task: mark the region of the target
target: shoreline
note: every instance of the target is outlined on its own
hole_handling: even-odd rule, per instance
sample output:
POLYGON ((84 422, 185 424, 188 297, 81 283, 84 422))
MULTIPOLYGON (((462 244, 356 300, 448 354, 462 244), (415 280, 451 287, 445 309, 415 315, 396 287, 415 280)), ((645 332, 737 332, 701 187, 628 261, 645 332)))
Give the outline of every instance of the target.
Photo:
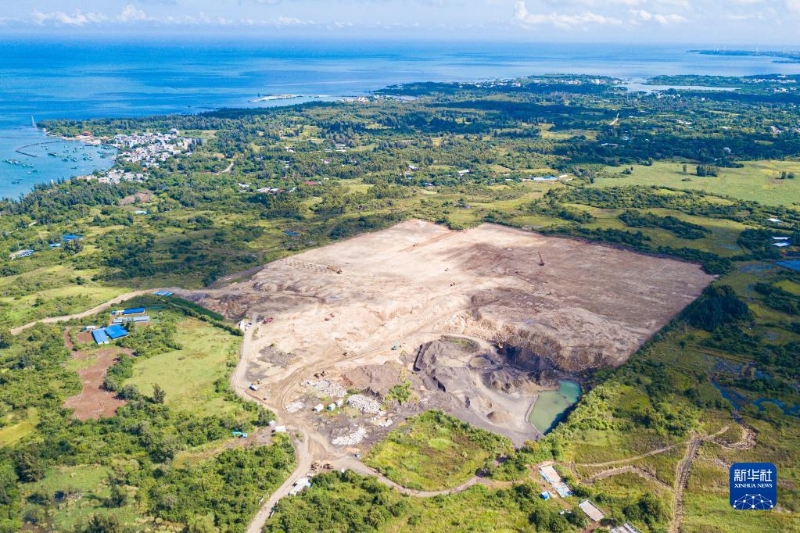
POLYGON ((7 129, 14 132, 18 135, 4 136, 3 157, 6 161, 15 159, 14 155, 20 156, 25 163, 24 169, 8 169, 8 176, 4 176, 0 197, 5 200, 17 201, 28 196, 39 186, 62 180, 84 179, 98 171, 105 172, 115 167, 118 150, 109 144, 106 137, 82 136, 72 137, 51 134, 46 128, 38 125, 34 127, 30 125, 7 129), (105 152, 109 150, 114 150, 113 156, 105 152), (70 157, 70 161, 63 161, 63 157, 70 157), (56 155, 57 157, 44 157, 47 155, 56 155))

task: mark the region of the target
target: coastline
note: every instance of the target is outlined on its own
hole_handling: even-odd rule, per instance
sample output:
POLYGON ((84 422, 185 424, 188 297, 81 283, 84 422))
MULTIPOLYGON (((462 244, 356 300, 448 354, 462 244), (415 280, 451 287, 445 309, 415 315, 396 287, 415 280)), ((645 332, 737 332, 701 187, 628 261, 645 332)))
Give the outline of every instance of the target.
POLYGON ((53 134, 45 128, 38 125, 34 128, 30 127, 9 128, 0 145, 0 162, 3 178, 0 182, 0 198, 15 201, 28 195, 38 186, 65 180, 78 179, 93 175, 97 171, 104 171, 113 168, 116 161, 117 149, 107 144, 108 139, 100 137, 79 136, 73 137, 53 134))

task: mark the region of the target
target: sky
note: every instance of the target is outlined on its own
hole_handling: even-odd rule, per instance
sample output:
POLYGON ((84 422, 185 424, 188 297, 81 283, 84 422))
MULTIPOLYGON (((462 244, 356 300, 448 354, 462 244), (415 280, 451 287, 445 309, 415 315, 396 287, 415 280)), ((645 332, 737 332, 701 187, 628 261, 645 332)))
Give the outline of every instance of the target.
POLYGON ((202 35, 272 37, 290 36, 386 39, 475 40, 512 40, 538 42, 609 42, 706 43, 719 46, 733 44, 752 46, 782 45, 800 47, 800 0, 2 0, 0 4, 0 36, 56 35, 60 36, 123 35, 153 36, 202 35))

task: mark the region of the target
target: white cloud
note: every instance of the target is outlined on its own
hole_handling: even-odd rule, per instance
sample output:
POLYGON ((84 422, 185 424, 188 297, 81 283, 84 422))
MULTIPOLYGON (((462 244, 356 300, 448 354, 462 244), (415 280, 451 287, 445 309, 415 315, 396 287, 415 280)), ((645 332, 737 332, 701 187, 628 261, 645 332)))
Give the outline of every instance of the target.
POLYGON ((34 23, 42 25, 47 23, 70 26, 82 26, 112 22, 128 23, 133 22, 139 22, 148 20, 146 13, 142 10, 137 8, 131 4, 127 4, 118 15, 113 19, 104 14, 95 12, 89 12, 85 13, 78 9, 71 14, 61 11, 55 11, 44 13, 38 10, 34 11, 31 16, 34 23))
POLYGON ((142 10, 137 8, 133 5, 129 3, 117 17, 117 20, 121 22, 132 22, 143 21, 147 20, 147 14, 142 10))
POLYGON ((644 10, 632 10, 631 13, 637 21, 649 22, 653 21, 663 25, 682 23, 687 21, 686 17, 676 14, 666 14, 668 15, 654 13, 644 10))
POLYGON ((602 15, 589 11, 584 11, 580 13, 569 14, 552 12, 548 14, 536 13, 528 12, 525 0, 518 0, 515 4, 515 10, 514 21, 523 26, 550 25, 565 29, 571 29, 593 24, 596 25, 617 25, 622 24, 622 20, 612 17, 602 15))
POLYGON ((76 26, 81 26, 92 23, 99 23, 108 20, 106 16, 98 13, 91 12, 84 14, 79 8, 71 15, 61 11, 56 11, 47 13, 43 13, 37 10, 33 12, 32 17, 34 21, 39 24, 43 24, 47 22, 52 22, 63 25, 76 26))

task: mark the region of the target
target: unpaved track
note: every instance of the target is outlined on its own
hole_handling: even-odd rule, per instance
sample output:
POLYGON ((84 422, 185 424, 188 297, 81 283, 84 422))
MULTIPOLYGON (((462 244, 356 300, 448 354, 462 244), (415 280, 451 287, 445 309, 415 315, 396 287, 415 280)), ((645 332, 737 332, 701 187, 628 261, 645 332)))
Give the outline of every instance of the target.
POLYGON ((575 466, 588 467, 606 467, 626 464, 645 458, 665 453, 679 446, 684 443, 679 443, 656 449, 640 455, 628 458, 599 463, 594 463, 578 464, 575 466))
POLYGON ((669 533, 678 533, 681 529, 683 517, 684 500, 683 494, 688 482, 692 464, 700 445, 704 440, 699 437, 694 437, 690 441, 683 459, 678 463, 676 479, 674 488, 675 502, 673 513, 673 518, 670 525, 669 533))
POLYGON ((75 319, 79 319, 87 317, 110 308, 114 305, 135 297, 150 294, 161 289, 154 288, 150 289, 137 291, 126 293, 86 311, 71 315, 45 318, 37 320, 10 330, 13 335, 17 335, 23 331, 32 327, 39 323, 55 323, 64 322, 75 319))
POLYGON ((626 465, 627 466, 618 467, 600 472, 585 480, 590 483, 626 473, 632 473, 655 483, 668 492, 672 492, 673 488, 663 482, 651 474, 637 467, 626 465))

